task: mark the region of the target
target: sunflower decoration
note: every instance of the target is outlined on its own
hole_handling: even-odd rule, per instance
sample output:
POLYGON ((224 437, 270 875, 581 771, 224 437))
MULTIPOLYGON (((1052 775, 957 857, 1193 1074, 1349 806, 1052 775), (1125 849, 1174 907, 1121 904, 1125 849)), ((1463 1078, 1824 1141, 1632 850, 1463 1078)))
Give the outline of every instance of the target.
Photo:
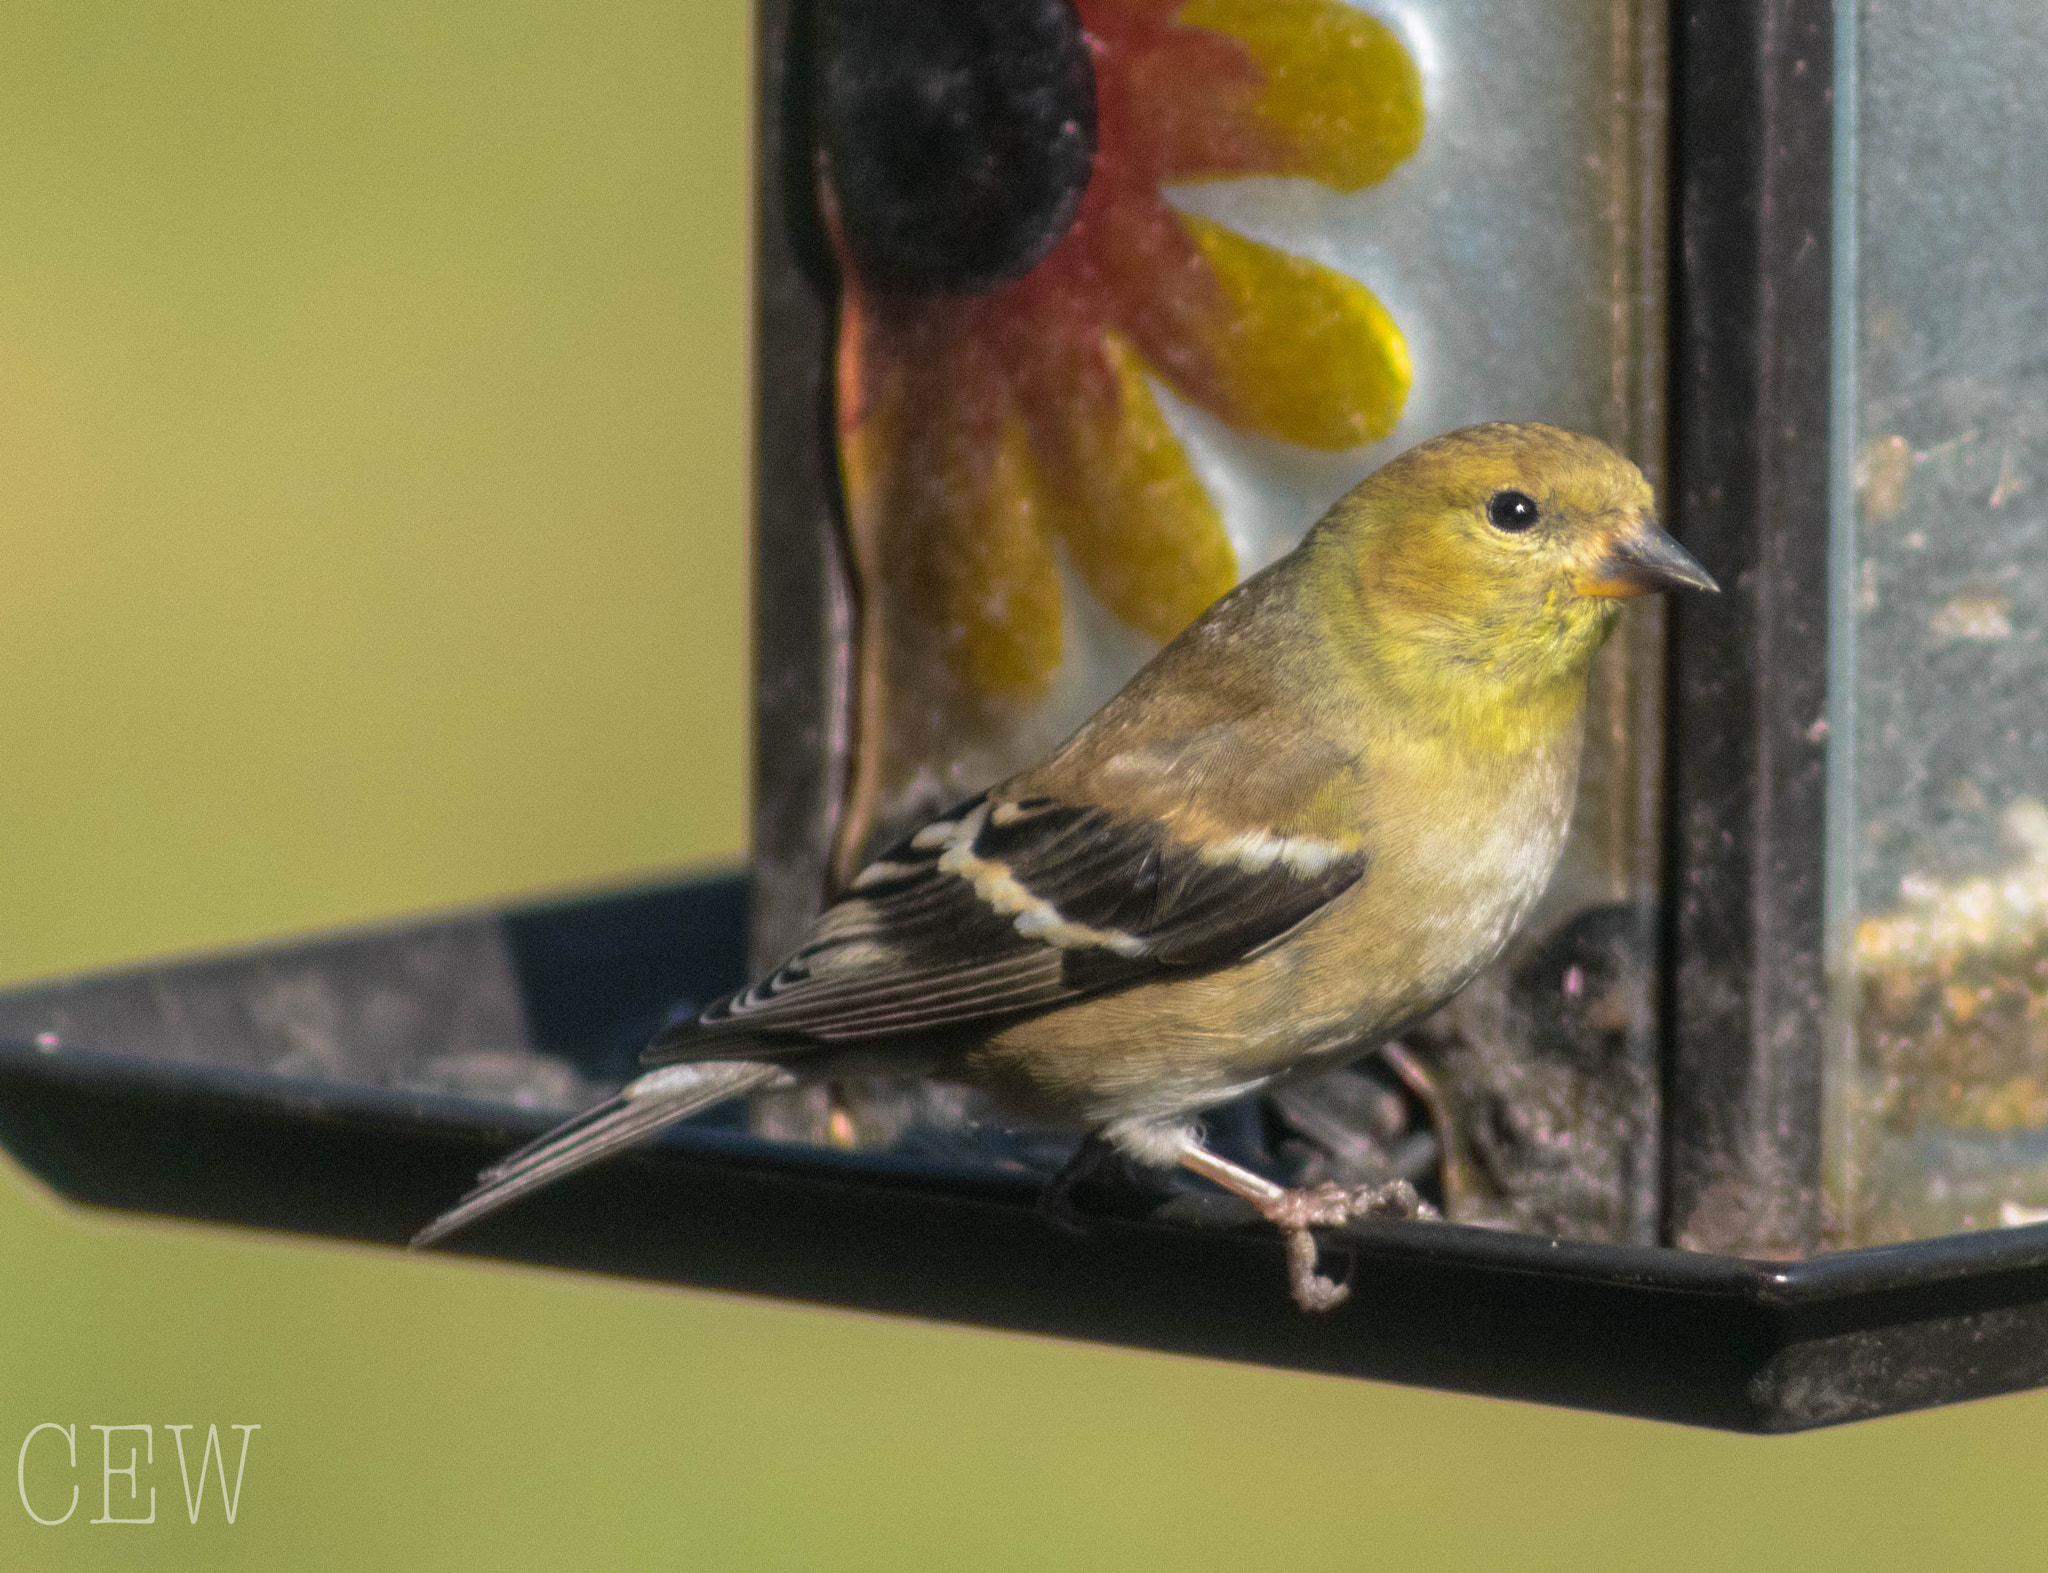
POLYGON ((1219 514, 1155 397, 1155 382, 1237 429, 1320 450, 1350 449, 1382 439, 1398 421, 1412 377, 1404 336, 1377 298, 1355 279, 1173 208, 1168 184, 1253 175, 1306 177, 1346 192, 1380 181, 1420 146, 1423 122, 1420 72, 1392 29, 1340 0, 824 0, 819 103, 823 209, 843 279, 836 383, 837 439, 860 618, 853 771, 838 852, 842 878, 876 836, 1025 762, 1129 674, 1105 673, 1095 693, 1063 671, 1081 596, 1135 636, 1136 653, 1169 639, 1239 578, 1240 563, 1219 514))

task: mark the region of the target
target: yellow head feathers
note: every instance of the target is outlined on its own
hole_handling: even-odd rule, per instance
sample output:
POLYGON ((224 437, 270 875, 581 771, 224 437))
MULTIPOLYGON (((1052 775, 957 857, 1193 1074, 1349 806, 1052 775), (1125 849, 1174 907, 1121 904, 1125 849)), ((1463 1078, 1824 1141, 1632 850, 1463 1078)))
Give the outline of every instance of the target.
POLYGON ((1580 679, 1615 622, 1621 598, 1676 587, 1716 589, 1711 577, 1656 524, 1652 491, 1635 464, 1595 439, 1546 425, 1497 423, 1463 428, 1418 445, 1375 472, 1331 509, 1313 543, 1326 585, 1356 597, 1358 634, 1382 659, 1428 688, 1451 675, 1470 697, 1571 685, 1580 679))

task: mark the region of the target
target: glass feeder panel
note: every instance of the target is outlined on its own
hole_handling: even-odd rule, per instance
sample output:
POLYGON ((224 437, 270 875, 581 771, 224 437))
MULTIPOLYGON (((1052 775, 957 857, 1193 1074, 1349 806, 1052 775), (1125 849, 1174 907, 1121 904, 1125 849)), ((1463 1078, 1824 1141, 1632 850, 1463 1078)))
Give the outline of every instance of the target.
POLYGON ((1854 431, 1837 446, 1846 551, 1837 551, 1832 892, 1835 898, 1837 1049, 1832 1063, 1830 1177, 1837 1228, 1847 1243, 1874 1243, 2048 1218, 2048 551, 2048 183, 2039 150, 2048 143, 2048 17, 2036 0, 1969 0, 1937 8, 1865 3, 1853 15, 1853 121, 1837 144, 1853 154, 1853 229, 1839 254, 1853 292, 1854 354, 1837 360, 1854 374, 1842 413, 1854 431))
MULTIPOLYGON (((1047 118, 1040 180, 1021 179, 1015 213, 961 217, 982 250, 934 260, 875 194, 855 73, 832 76, 902 4, 845 1, 826 9, 823 192, 844 286, 837 357, 837 434, 859 620, 851 766, 835 864, 838 881, 916 822, 1033 761, 1056 744, 1219 593, 1284 553, 1344 489, 1418 439, 1474 421, 1533 418, 1606 436, 1659 477, 1665 43, 1661 7, 1465 0, 1350 6, 1338 0, 1077 0, 1086 53, 1061 54, 1051 6, 975 7, 991 37, 1040 61, 1045 88, 1020 115, 1069 92, 1076 59, 1093 71, 1093 170, 1065 212, 1055 182, 1090 131, 1085 115, 1047 118), (1024 233, 1033 214, 1052 215, 1054 239, 1002 254, 1003 219, 1024 233)), ((1351 1073, 1268 1104, 1261 1129, 1301 1178, 1433 1175, 1451 1215, 1591 1238, 1654 1239, 1656 1106, 1649 972, 1655 868, 1661 613, 1639 604, 1597 671, 1575 831, 1547 903, 1511 955, 1366 1081, 1351 1073)), ((945 1118, 930 1095, 858 1091, 765 1102, 757 1129, 857 1146, 945 1118)), ((886 48, 940 47, 910 26, 886 48)))

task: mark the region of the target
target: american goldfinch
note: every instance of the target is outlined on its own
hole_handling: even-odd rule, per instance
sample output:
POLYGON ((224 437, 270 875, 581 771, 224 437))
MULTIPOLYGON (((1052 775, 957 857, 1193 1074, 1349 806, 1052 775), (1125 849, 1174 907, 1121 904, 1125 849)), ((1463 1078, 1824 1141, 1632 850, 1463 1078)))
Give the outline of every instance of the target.
POLYGON ((1451 432, 1401 454, 1342 498, 1292 552, 1218 600, 1048 758, 922 827, 863 869, 774 974, 659 1036, 645 1056, 657 1068, 496 1166, 414 1241, 425 1245, 528 1192, 728 1097, 780 1085, 885 1071, 971 1083, 1021 1115, 1060 1120, 1139 1164, 1184 1167, 1247 1199, 1286 1233, 1293 1296, 1307 1310, 1339 1304, 1346 1291, 1318 1274, 1311 1228, 1413 1199, 1368 1187, 1286 1189, 1209 1151, 1196 1116, 1229 1099, 1355 1058, 1440 1006, 1498 953, 1541 896, 1563 844, 1579 766, 1589 666, 1630 596, 1715 582, 1654 520, 1652 492, 1635 466, 1599 441, 1541 424, 1489 424, 1451 432))

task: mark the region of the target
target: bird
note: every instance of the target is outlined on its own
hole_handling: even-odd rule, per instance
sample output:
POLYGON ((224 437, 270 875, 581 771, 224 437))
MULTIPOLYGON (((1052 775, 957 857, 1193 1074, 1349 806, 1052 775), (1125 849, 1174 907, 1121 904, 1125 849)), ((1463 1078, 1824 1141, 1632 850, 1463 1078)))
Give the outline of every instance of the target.
POLYGON ((977 1087, 1014 1116, 1059 1123, 1087 1137, 1072 1169, 1111 1153, 1139 1166, 1186 1169, 1243 1198, 1284 1234, 1292 1298, 1306 1311, 1330 1310, 1349 1290, 1320 1274, 1312 1228, 1417 1207, 1412 1186, 1286 1188, 1210 1150, 1199 1119, 1207 1108, 1357 1059, 1437 1009, 1500 953, 1542 894, 1562 849, 1577 783, 1590 665, 1631 597, 1718 585, 1657 521, 1652 490, 1636 465, 1598 439, 1539 423, 1487 423, 1444 433, 1397 455, 1339 499, 1293 550, 1220 597, 1045 759, 923 824, 861 869, 772 974, 659 1034, 644 1053, 645 1075, 482 1173, 474 1189, 414 1237, 422 1246, 716 1102, 765 1089, 872 1074, 920 1074, 977 1087))

